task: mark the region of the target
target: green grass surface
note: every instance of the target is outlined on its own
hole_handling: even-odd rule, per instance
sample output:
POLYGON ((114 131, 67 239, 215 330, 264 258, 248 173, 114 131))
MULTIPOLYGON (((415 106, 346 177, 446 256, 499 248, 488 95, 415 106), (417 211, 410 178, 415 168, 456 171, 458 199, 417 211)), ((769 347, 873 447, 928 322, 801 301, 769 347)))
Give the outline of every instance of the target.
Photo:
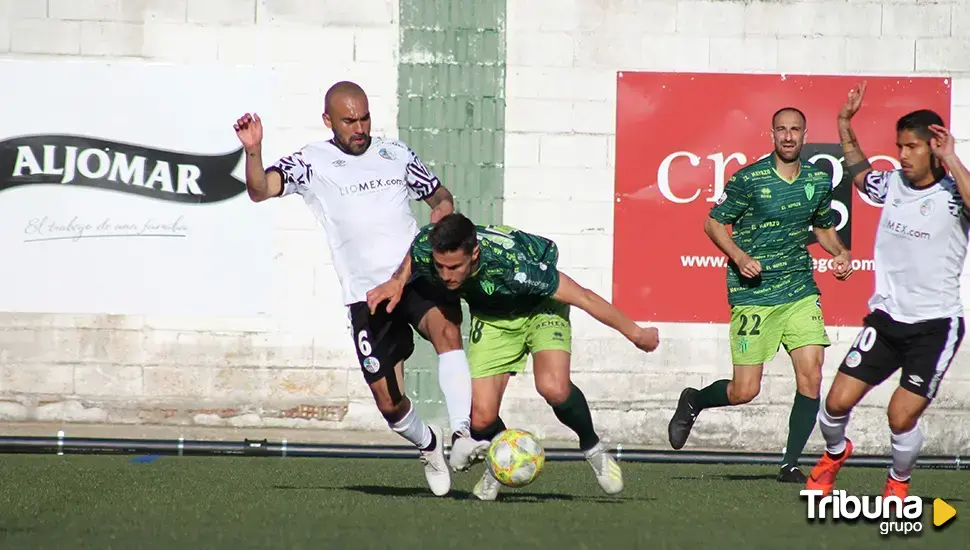
MULTIPOLYGON (((504 491, 496 503, 467 500, 479 471, 454 475, 452 494, 439 499, 428 492, 419 462, 410 459, 192 458, 162 457, 150 463, 133 463, 130 457, 0 455, 0 548, 166 548, 214 550, 224 548, 348 549, 381 548, 416 550, 427 548, 553 548, 559 550, 583 548, 720 549, 859 549, 892 547, 948 549, 966 548, 970 537, 970 492, 970 473, 938 470, 917 470, 912 491, 926 499, 923 533, 917 537, 881 536, 876 524, 808 524, 805 501, 796 494, 800 487, 774 482, 774 467, 746 466, 624 464, 626 487, 618 498, 601 493, 587 465, 581 462, 548 462, 540 478, 528 488, 504 491), (957 518, 939 532, 932 527, 932 498, 941 497, 957 507, 957 518)), ((885 469, 846 468, 840 478, 840 486, 852 494, 881 494, 885 469)))

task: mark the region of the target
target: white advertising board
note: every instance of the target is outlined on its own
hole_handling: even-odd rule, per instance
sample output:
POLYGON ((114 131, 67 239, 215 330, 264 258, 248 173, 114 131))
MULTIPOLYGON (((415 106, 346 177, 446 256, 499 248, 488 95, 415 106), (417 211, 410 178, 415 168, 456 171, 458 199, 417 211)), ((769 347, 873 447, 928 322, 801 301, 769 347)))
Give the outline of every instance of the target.
POLYGON ((153 65, 144 62, 32 61, 2 61, 0 69, 0 225, 0 311, 199 316, 253 316, 268 311, 272 262, 272 223, 270 211, 251 202, 245 192, 243 152, 231 125, 241 113, 271 111, 271 79, 267 71, 251 67, 153 65))

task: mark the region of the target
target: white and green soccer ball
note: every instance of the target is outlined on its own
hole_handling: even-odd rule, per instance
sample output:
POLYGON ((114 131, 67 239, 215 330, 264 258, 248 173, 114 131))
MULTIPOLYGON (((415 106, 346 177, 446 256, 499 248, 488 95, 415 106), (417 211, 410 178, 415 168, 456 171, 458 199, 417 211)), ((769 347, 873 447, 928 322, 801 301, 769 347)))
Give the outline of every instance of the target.
POLYGON ((499 482, 508 487, 523 487, 533 482, 541 473, 545 460, 544 449, 535 436, 527 431, 515 429, 507 429, 496 436, 492 441, 488 449, 486 464, 488 469, 499 482))

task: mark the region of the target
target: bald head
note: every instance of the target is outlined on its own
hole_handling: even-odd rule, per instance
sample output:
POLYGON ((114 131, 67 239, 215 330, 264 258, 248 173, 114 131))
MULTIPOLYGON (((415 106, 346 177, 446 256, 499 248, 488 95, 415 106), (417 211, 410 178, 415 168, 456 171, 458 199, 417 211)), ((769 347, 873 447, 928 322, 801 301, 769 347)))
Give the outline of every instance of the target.
POLYGON ((790 106, 779 109, 772 117, 772 133, 776 156, 786 163, 793 163, 800 162, 799 158, 804 144, 806 121, 806 117, 802 111, 790 106))
POLYGON ((363 153, 369 148, 371 141, 370 133, 371 121, 367 96, 361 87, 355 83, 347 81, 342 81, 335 84, 326 92, 323 119, 325 123, 334 133, 334 143, 347 154, 358 155, 363 153))
POLYGON ((336 105, 344 102, 349 99, 364 100, 365 102, 367 98, 365 92, 358 84, 348 81, 342 81, 336 83, 329 88, 325 96, 325 113, 332 113, 336 105))

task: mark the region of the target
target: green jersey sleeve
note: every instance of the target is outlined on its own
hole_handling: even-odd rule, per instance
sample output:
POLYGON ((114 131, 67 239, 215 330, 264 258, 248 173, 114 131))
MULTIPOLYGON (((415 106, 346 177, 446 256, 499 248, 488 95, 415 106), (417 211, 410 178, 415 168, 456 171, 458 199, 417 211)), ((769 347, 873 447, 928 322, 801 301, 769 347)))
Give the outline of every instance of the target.
POLYGON ((410 250, 411 260, 411 269, 412 277, 420 277, 433 278, 434 273, 432 249, 429 236, 433 225, 429 224, 422 228, 413 240, 410 250))
POLYGON ((733 225, 747 210, 750 204, 750 195, 748 186, 743 175, 736 172, 729 180, 722 194, 717 200, 715 205, 710 212, 710 217, 723 224, 728 225, 733 225))
POLYGON ((828 184, 824 186, 825 190, 820 198, 819 203, 813 216, 812 222, 812 226, 816 228, 825 229, 833 227, 835 223, 833 212, 831 206, 833 195, 833 191, 832 186, 828 184))

